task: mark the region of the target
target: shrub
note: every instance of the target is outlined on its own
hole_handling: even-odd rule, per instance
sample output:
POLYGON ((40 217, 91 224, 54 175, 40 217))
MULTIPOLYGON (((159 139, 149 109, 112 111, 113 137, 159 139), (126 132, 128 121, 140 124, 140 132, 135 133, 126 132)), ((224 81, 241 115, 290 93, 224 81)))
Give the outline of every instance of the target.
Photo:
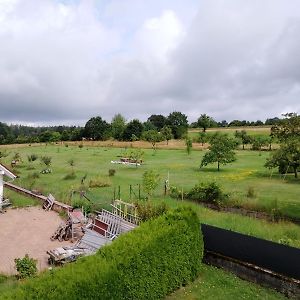
POLYGON ((21 279, 32 277, 36 275, 37 273, 37 260, 30 258, 28 254, 26 254, 25 257, 21 258, 16 258, 15 261, 15 266, 18 273, 18 277, 21 279))
POLYGON ((77 146, 81 149, 82 147, 83 149, 83 144, 82 143, 77 146))
POLYGON ((110 183, 109 179, 101 176, 97 176, 90 179, 89 183, 89 187, 92 188, 108 187, 111 186, 111 181, 110 183))
POLYGON ((110 176, 114 176, 116 172, 116 170, 114 169, 109 169, 109 173, 108 171, 109 175, 110 176))
POLYGON ((80 199, 72 201, 72 204, 73 208, 81 208, 79 209, 83 208, 84 212, 87 213, 87 214, 92 212, 92 204, 86 200, 82 199, 80 199))
POLYGON ((30 280, 7 293, 1 296, 7 299, 118 299, 162 299, 171 292, 195 279, 199 274, 203 252, 203 243, 199 220, 195 212, 188 208, 181 208, 144 223, 134 230, 120 237, 111 244, 100 249, 96 255, 85 257, 70 265, 44 273, 40 277, 30 280))
POLYGON ((29 174, 28 173, 27 178, 32 179, 36 179, 40 177, 39 173, 38 172, 34 172, 29 174))
MULTIPOLYGON (((225 194, 224 194, 221 188, 218 184, 214 182, 209 182, 211 183, 201 183, 197 185, 194 186, 190 191, 183 194, 183 198, 201 202, 206 202, 214 204, 219 205, 229 196, 225 194)), ((181 198, 182 196, 182 191, 180 190, 176 187, 171 187, 170 190, 170 196, 174 198, 181 198)))
POLYGON ((69 172, 71 173, 66 174, 63 178, 65 180, 71 180, 76 178, 76 175, 74 171, 69 172))
POLYGON ((42 155, 41 160, 46 166, 50 166, 51 164, 51 162, 52 158, 48 156, 43 156, 42 155))
POLYGON ((159 216, 167 212, 168 209, 166 204, 164 202, 155 205, 148 201, 146 202, 138 202, 134 204, 137 206, 137 214, 141 221, 146 221, 152 218, 158 217, 159 216))
POLYGON ((247 197, 248 198, 255 198, 256 196, 255 188, 253 186, 249 186, 247 190, 246 198, 247 197))
POLYGON ((34 162, 36 159, 37 161, 38 155, 34 154, 29 155, 27 156, 28 162, 34 162))

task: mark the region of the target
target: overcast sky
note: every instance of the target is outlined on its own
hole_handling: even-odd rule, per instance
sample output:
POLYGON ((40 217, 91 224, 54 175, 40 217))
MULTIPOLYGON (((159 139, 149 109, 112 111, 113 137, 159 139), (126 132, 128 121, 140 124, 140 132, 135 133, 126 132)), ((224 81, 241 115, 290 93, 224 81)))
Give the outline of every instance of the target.
POLYGON ((277 116, 287 112, 300 112, 300 0, 111 0, 0 0, 0 122, 36 125, 40 124, 51 125, 56 124, 83 125, 90 117, 99 115, 108 121, 117 113, 123 114, 127 120, 134 118, 145 120, 152 114, 168 114, 173 111, 180 111, 188 115, 190 121, 194 121, 204 112, 219 121, 238 119, 254 120, 277 116))

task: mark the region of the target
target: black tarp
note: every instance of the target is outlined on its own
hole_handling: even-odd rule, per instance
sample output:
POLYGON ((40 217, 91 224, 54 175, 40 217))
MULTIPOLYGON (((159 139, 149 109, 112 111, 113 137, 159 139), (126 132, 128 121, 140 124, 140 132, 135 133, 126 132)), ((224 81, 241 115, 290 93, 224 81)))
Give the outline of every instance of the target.
POLYGON ((244 262, 249 263, 285 276, 300 280, 300 249, 295 248, 280 244, 258 238, 242 234, 212 226, 204 224, 200 224, 204 239, 204 248, 206 251, 210 251, 244 262))

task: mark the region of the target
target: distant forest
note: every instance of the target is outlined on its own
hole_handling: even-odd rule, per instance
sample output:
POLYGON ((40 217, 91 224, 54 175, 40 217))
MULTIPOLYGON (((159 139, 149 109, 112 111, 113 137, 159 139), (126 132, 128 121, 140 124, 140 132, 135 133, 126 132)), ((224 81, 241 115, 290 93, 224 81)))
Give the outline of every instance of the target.
POLYGON ((110 123, 106 121, 99 116, 93 117, 87 121, 84 127, 72 126, 36 126, 38 127, 19 125, 9 125, 0 121, 0 144, 27 143, 34 143, 43 142, 47 143, 63 141, 79 141, 84 139, 91 140, 106 140, 111 139, 126 141, 131 141, 143 139, 147 140, 158 134, 162 135, 160 139, 169 140, 173 138, 178 139, 185 138, 188 128, 201 128, 205 132, 206 128, 227 127, 260 126, 265 125, 276 125, 282 120, 276 117, 265 120, 265 122, 259 120, 255 121, 238 120, 234 120, 229 123, 225 120, 218 122, 206 114, 201 114, 197 121, 189 124, 186 114, 176 111, 166 116, 152 114, 145 123, 137 119, 134 119, 128 122, 121 114, 116 114, 110 123))

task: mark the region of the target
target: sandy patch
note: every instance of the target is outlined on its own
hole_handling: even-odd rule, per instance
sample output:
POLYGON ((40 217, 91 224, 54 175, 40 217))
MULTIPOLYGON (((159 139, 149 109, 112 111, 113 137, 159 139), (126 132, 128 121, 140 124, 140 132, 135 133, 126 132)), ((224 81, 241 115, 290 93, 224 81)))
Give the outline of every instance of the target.
POLYGON ((62 221, 58 214, 53 211, 45 211, 39 207, 29 207, 31 208, 13 209, 8 209, 6 213, 2 214, 0 212, 0 273, 5 274, 16 274, 14 259, 17 258, 24 257, 26 253, 30 256, 38 260, 37 266, 38 266, 39 271, 49 267, 47 262, 48 256, 46 251, 58 247, 66 245, 70 245, 70 242, 51 241, 50 238, 62 221))

